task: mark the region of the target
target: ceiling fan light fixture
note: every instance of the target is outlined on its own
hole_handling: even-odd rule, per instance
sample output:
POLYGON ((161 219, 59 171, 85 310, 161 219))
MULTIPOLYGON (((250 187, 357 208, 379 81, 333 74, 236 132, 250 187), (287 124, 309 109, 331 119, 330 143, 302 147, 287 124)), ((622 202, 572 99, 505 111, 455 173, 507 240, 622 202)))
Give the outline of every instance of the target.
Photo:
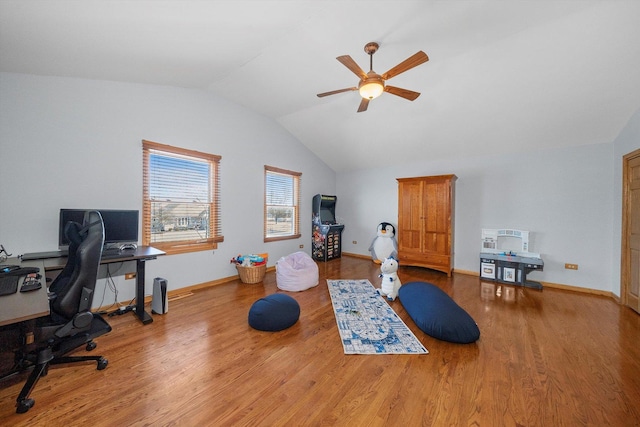
POLYGON ((361 97, 370 100, 376 98, 382 94, 383 90, 383 85, 378 82, 369 82, 371 83, 366 83, 360 86, 359 93, 361 97))
POLYGON ((381 95, 384 90, 384 84, 382 78, 378 75, 370 71, 369 77, 361 81, 358 88, 360 96, 365 99, 371 100, 381 95))

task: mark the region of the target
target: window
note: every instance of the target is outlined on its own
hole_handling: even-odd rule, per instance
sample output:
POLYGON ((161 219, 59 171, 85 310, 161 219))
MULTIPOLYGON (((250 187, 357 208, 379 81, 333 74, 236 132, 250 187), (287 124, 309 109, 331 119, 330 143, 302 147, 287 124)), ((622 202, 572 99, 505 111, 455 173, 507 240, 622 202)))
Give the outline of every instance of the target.
POLYGON ((265 165, 265 196, 264 219, 264 242, 280 240, 300 238, 299 219, 300 179, 301 173, 281 169, 265 165))
POLYGON ((216 249, 218 243, 224 240, 221 234, 219 208, 219 170, 220 156, 170 146, 143 140, 143 245, 153 246, 170 254, 216 249))

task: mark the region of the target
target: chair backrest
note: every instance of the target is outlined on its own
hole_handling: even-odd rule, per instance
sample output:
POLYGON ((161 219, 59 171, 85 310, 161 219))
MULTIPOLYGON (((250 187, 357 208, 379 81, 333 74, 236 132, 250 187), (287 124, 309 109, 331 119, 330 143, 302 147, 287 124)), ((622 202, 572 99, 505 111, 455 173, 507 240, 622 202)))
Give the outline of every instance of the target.
POLYGON ((101 215, 98 211, 86 211, 84 216, 82 225, 72 222, 68 223, 65 227, 65 233, 70 242, 68 260, 63 270, 52 283, 49 290, 56 295, 51 302, 51 314, 53 318, 62 321, 72 319, 77 313, 90 310, 97 279, 104 241, 104 227, 101 215))

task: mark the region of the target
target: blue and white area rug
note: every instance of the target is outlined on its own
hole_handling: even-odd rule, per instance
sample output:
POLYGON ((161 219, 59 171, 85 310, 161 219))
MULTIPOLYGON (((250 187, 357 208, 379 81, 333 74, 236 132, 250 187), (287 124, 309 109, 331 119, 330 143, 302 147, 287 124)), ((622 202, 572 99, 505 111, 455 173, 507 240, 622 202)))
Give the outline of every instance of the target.
POLYGON ((428 351, 415 336, 368 280, 327 280, 328 286, 337 323, 345 354, 427 354, 428 351))

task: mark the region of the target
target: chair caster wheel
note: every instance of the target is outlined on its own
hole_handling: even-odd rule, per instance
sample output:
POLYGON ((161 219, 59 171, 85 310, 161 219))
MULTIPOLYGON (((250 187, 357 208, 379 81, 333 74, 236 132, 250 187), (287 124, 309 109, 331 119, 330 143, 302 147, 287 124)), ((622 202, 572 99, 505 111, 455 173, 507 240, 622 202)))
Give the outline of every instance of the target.
POLYGON ((97 370, 102 370, 106 368, 108 364, 108 360, 104 358, 101 358, 97 363, 97 370))
POLYGON ((25 413, 34 406, 35 402, 34 400, 35 399, 27 398, 17 403, 17 407, 16 412, 20 414, 25 413))
POLYGON ((86 347, 86 351, 90 351, 94 350, 97 346, 97 344, 95 342, 91 341, 87 343, 86 347))

